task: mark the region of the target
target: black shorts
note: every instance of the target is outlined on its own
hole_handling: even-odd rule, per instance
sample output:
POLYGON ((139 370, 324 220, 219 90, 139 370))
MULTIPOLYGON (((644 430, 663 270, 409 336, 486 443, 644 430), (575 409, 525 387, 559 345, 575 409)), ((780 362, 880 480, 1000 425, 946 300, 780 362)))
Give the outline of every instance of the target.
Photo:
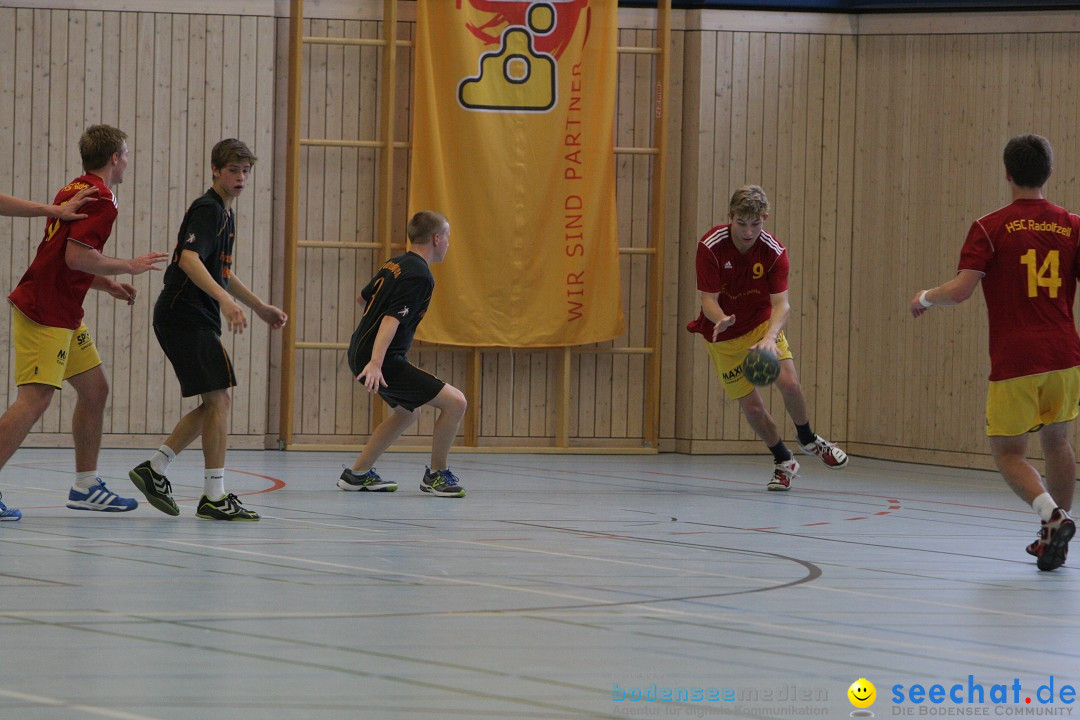
MULTIPOLYGON (((446 384, 444 381, 412 365, 404 355, 388 356, 383 362, 382 371, 387 386, 379 389, 378 394, 392 407, 400 406, 411 411, 428 403, 435 398, 446 384)), ((354 367, 350 364, 354 378, 365 366, 354 367)), ((351 364, 353 353, 349 354, 351 364)))
POLYGON ((190 397, 209 392, 231 388, 237 385, 231 361, 214 329, 209 327, 161 325, 154 324, 154 331, 159 343, 172 365, 180 384, 183 398, 190 397))

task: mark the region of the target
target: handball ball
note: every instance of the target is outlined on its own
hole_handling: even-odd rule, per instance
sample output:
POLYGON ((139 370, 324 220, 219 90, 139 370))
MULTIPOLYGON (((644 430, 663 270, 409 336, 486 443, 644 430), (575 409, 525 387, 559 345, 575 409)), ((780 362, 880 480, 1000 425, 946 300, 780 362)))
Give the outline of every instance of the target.
POLYGON ((764 386, 769 385, 776 381, 780 373, 780 363, 776 356, 766 350, 760 349, 751 349, 743 362, 743 373, 750 383, 756 386, 764 386))

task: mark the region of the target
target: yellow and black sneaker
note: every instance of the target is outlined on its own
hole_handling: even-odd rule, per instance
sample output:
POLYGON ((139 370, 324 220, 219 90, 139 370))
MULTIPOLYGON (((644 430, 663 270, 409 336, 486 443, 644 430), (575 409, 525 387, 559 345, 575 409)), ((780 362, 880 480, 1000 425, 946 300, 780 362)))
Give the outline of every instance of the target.
POLYGON ((256 512, 243 508, 235 494, 231 493, 215 501, 211 501, 207 496, 203 495, 200 499, 196 514, 196 517, 204 519, 232 521, 257 521, 261 518, 256 512))
POLYGON ((152 469, 149 461, 144 461, 129 472, 129 477, 135 486, 142 492, 146 499, 152 506, 169 515, 176 516, 180 514, 180 510, 171 494, 171 484, 167 477, 158 473, 152 469))

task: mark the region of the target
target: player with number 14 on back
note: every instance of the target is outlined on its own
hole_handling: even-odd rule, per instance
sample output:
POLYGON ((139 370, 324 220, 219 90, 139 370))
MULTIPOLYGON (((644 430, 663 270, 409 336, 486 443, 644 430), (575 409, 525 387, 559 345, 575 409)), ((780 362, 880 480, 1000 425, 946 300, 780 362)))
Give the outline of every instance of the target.
POLYGON ((1013 491, 1037 512, 1042 520, 1039 536, 1025 550, 1036 558, 1039 570, 1051 571, 1065 563, 1068 543, 1076 531, 1069 513, 1075 489, 1075 455, 1069 439, 1069 423, 1077 417, 1080 398, 1080 342, 1072 311, 1079 265, 1080 218, 1043 198, 1043 187, 1052 172, 1052 148, 1046 139, 1037 135, 1019 135, 1009 140, 1003 154, 1005 176, 1011 191, 1012 203, 973 222, 963 246, 956 276, 937 287, 917 292, 909 303, 912 316, 918 318, 934 305, 955 305, 968 300, 981 280, 988 315, 991 368, 986 408, 986 430, 996 465, 1013 491), (1032 433, 1038 434, 1045 459, 1046 483, 1026 456, 1032 433))

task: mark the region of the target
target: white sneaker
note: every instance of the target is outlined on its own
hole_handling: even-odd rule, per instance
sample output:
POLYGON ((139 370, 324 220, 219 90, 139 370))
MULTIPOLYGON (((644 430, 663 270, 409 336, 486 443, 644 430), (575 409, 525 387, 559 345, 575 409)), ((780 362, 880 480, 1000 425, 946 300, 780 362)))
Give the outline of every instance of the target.
POLYGON ((791 460, 775 464, 773 474, 766 488, 771 491, 786 491, 790 489, 791 481, 797 477, 800 465, 793 457, 791 460))
POLYGON ((833 469, 839 469, 845 467, 848 461, 848 455, 837 446, 824 439, 816 435, 812 443, 805 445, 799 443, 800 450, 805 454, 818 456, 825 465, 833 469))

